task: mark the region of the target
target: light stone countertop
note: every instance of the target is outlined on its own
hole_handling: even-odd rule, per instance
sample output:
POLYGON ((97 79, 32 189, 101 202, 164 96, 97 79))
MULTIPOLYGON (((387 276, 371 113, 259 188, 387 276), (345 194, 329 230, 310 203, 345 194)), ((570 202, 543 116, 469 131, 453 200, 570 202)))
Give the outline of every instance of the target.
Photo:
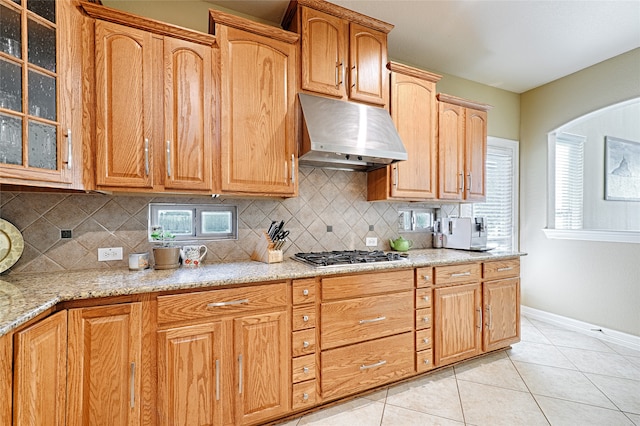
POLYGON ((445 249, 409 250, 407 259, 403 261, 352 265, 336 267, 317 268, 289 259, 281 263, 267 264, 251 261, 203 265, 196 269, 181 268, 172 270, 158 270, 130 271, 126 269, 116 269, 34 274, 17 274, 0 277, 0 336, 6 334, 60 302, 104 297, 219 286, 342 274, 398 269, 503 259, 522 256, 526 253, 493 251, 485 252, 473 252, 445 249))

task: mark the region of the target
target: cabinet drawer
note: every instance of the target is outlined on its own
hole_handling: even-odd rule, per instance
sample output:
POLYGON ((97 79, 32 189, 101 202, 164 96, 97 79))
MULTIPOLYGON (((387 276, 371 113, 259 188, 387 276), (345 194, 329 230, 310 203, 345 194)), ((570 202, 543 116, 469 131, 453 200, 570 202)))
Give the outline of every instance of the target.
POLYGON ((422 288, 416 290, 415 307, 418 309, 431 307, 432 303, 432 288, 422 288))
POLYGON ((244 287, 162 296, 157 297, 157 319, 159 324, 181 321, 233 315, 259 309, 287 306, 287 286, 285 282, 274 284, 244 287))
POLYGON ((316 332, 315 328, 305 330, 293 332, 292 335, 292 356, 295 357, 315 353, 316 347, 316 332))
POLYGON ((404 292, 374 296, 334 302, 329 302, 321 304, 321 339, 322 349, 327 349, 371 339, 399 333, 411 330, 413 322, 413 312, 411 308, 413 304, 413 290, 404 292))
POLYGON ((506 260, 487 262, 483 264, 483 277, 485 280, 489 280, 505 278, 512 277, 519 277, 520 273, 519 267, 520 265, 520 259, 510 259, 506 260))
POLYGON ((304 382, 294 384, 292 388, 292 406, 293 410, 296 410, 310 407, 316 404, 317 400, 317 383, 315 379, 310 381, 304 382))
POLYGON ((479 263, 472 263, 470 264, 465 264, 455 265, 436 267, 435 270, 434 282, 436 286, 456 284, 479 281, 481 269, 479 263))
POLYGON ((294 280, 292 285, 293 291, 293 304, 298 305, 308 303, 314 303, 316 296, 316 289, 317 283, 316 279, 312 278, 313 279, 306 279, 294 280))
POLYGON ((420 351, 416 353, 416 371, 419 373, 432 369, 434 367, 433 362, 433 354, 431 349, 420 351))
POLYGON ((415 320, 416 324, 416 330, 421 329, 430 328, 432 325, 432 308, 425 308, 416 310, 416 318, 415 320))
POLYGON ((432 348, 432 328, 420 330, 416 331, 416 351, 420 351, 432 348))
POLYGON ((292 379, 293 383, 296 383, 316 378, 316 355, 314 354, 304 356, 292 359, 292 379))
POLYGON ((409 332, 402 334, 321 352, 321 385, 323 398, 338 397, 367 389, 401 378, 413 373, 414 365, 413 333, 409 332))
POLYGON ((315 305, 310 305, 306 306, 294 307, 293 310, 292 328, 294 331, 311 328, 315 327, 316 321, 316 312, 315 305))
POLYGON ((425 267, 421 268, 416 268, 416 287, 420 288, 421 287, 429 287, 433 285, 433 267, 425 267))
POLYGON ((325 300, 350 298, 382 293, 412 289, 414 286, 413 270, 404 270, 402 271, 395 271, 325 278, 322 279, 322 299, 325 300))

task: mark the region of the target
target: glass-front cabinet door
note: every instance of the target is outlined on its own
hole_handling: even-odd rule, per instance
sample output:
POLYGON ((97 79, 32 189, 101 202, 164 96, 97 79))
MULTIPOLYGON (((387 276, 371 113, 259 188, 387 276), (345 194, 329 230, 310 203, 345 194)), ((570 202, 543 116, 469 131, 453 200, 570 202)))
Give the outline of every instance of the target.
POLYGON ((82 167, 74 158, 78 157, 79 147, 74 148, 74 136, 78 136, 76 143, 80 143, 79 135, 74 135, 71 109, 75 106, 76 123, 81 123, 82 110, 81 103, 73 105, 74 99, 81 99, 81 79, 72 82, 74 68, 81 65, 81 57, 76 66, 69 61, 77 59, 64 54, 69 51, 69 43, 76 42, 73 35, 72 0, 0 0, 0 182, 21 183, 32 185, 71 187, 74 182, 74 167, 82 167))

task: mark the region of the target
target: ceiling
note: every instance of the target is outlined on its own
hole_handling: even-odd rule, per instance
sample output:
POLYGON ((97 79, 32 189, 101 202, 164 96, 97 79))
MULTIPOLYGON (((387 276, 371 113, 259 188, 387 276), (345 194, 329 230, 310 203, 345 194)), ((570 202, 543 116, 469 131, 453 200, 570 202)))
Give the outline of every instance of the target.
MULTIPOLYGON (((503 0, 499 1, 479 0, 334 0, 330 2, 395 25, 388 38, 389 58, 404 63, 435 72, 445 73, 517 93, 521 93, 636 48, 640 48, 640 0, 629 1, 617 0, 503 0)), ((280 22, 290 0, 207 0, 222 7, 274 23, 280 22)))

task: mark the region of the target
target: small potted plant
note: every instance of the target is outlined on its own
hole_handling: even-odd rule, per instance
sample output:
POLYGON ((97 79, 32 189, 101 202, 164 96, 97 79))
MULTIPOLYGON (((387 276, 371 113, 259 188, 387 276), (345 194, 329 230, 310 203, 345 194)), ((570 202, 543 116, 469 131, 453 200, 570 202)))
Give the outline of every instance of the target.
POLYGON ((159 245, 153 248, 154 262, 154 269, 177 269, 179 266, 179 261, 180 251, 179 247, 174 247, 173 242, 175 238, 175 235, 168 231, 163 230, 162 226, 154 226, 150 235, 151 239, 159 244, 159 245))

